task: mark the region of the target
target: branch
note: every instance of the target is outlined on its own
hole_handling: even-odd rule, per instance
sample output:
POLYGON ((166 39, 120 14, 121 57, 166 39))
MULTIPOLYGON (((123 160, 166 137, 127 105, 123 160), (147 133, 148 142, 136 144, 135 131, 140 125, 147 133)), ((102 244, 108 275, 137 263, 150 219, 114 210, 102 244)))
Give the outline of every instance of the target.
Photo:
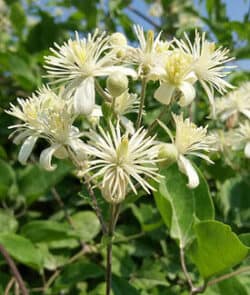
POLYGON ((181 266, 184 274, 189 286, 190 286, 191 294, 193 294, 192 291, 194 288, 192 281, 192 280, 187 269, 187 268, 185 260, 185 254, 184 249, 181 245, 180 247, 180 256, 181 266))
POLYGON ((207 284, 207 286, 211 286, 216 284, 220 282, 228 279, 235 276, 245 272, 250 272, 250 266, 246 266, 248 267, 243 267, 237 270, 230 273, 226 274, 214 279, 209 281, 207 284))
POLYGON ((0 243, 0 251, 2 255, 8 264, 14 277, 20 288, 23 295, 29 295, 29 293, 25 286, 24 282, 14 262, 4 247, 0 243))
POLYGON ((129 10, 147 22, 159 30, 161 30, 161 27, 151 19, 144 14, 142 12, 131 6, 128 6, 127 9, 129 10))
MULTIPOLYGON (((64 203, 60 195, 54 186, 52 189, 51 187, 51 192, 53 196, 57 202, 60 207, 64 212, 65 217, 67 221, 73 230, 76 230, 74 223, 66 208, 64 203)), ((79 241, 81 245, 83 252, 84 250, 86 245, 85 244, 80 238, 79 241)))
POLYGON ((85 181, 86 187, 90 196, 91 196, 93 204, 93 208, 98 218, 101 225, 103 235, 107 234, 108 230, 103 218, 101 210, 98 205, 97 199, 94 192, 93 188, 92 188, 90 183, 89 183, 88 179, 85 178, 85 181))
POLYGON ((8 295, 12 287, 15 282, 15 278, 13 276, 8 283, 4 292, 4 295, 8 295))

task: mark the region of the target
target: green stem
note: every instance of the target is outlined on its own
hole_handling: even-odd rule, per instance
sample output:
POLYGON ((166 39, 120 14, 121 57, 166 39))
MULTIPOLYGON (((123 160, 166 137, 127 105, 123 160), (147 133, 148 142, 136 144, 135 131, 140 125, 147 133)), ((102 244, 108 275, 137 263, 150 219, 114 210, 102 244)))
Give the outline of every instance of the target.
POLYGON ((105 99, 106 101, 110 102, 112 101, 112 97, 104 91, 100 84, 99 84, 98 80, 95 80, 95 87, 99 95, 105 99))
POLYGON ((112 284, 112 255, 113 237, 116 224, 119 214, 119 206, 114 204, 112 204, 111 207, 111 215, 108 228, 108 239, 107 252, 106 271, 106 295, 110 295, 111 294, 112 284))
POLYGON ((145 99, 145 93, 146 91, 147 79, 145 78, 142 79, 141 92, 140 103, 138 115, 136 123, 136 129, 139 129, 140 125, 141 125, 143 110, 145 99))
POLYGON ((168 116, 169 114, 170 106, 164 106, 162 109, 162 110, 156 119, 149 125, 148 130, 148 134, 150 134, 156 127, 158 123, 158 120, 160 120, 164 117, 162 116, 168 116))

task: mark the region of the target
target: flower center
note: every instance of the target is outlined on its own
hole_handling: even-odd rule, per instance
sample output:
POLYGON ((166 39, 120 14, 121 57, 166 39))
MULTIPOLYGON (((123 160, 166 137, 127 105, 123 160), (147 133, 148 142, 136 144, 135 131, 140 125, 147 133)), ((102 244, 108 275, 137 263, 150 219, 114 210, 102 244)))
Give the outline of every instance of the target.
POLYGON ((192 57, 191 56, 180 51, 173 51, 173 52, 167 59, 166 65, 165 66, 167 74, 167 80, 172 84, 176 85, 180 84, 185 77, 189 71, 191 66, 192 61, 192 57))

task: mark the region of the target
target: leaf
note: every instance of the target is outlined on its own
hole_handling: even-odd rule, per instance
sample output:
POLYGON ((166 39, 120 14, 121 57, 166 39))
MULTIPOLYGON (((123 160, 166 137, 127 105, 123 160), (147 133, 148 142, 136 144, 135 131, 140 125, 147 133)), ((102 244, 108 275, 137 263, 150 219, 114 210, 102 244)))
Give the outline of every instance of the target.
POLYGON ((186 176, 181 173, 176 165, 173 165, 167 169, 162 170, 161 173, 165 177, 158 186, 156 185, 157 190, 154 194, 156 204, 165 223, 170 229, 170 233, 171 237, 178 240, 181 247, 185 247, 188 242, 193 238, 193 231, 192 227, 196 217, 202 220, 210 219, 214 218, 214 209, 208 187, 204 178, 197 168, 200 179, 200 185, 194 190, 189 189, 186 184, 187 182, 186 176))
POLYGON ((25 13, 23 7, 20 3, 16 2, 11 5, 10 18, 11 21, 13 26, 16 30, 19 35, 21 35, 22 30, 25 25, 26 21, 26 18, 25 13))
POLYGON ((31 241, 19 235, 17 235, 13 233, 3 233, 5 234, 0 234, 0 242, 11 256, 19 262, 30 267, 34 269, 39 270, 42 268, 42 257, 40 252, 31 242, 31 241))
POLYGON ((100 231, 101 228, 100 223, 95 213, 91 211, 83 211, 77 213, 72 216, 72 221, 77 233, 82 241, 86 242, 90 241, 97 236, 100 231))
POLYGON ((63 179, 65 175, 67 175, 70 171, 72 167, 64 162, 59 162, 56 169, 53 173, 45 171, 38 165, 29 165, 23 169, 19 175, 18 180, 19 187, 20 191, 26 198, 28 205, 32 204, 35 200, 48 191, 51 187, 55 185, 63 179))
POLYGON ((230 220, 230 222, 234 222, 237 226, 241 227, 242 225, 246 226, 250 226, 250 189, 249 178, 244 178, 241 176, 236 176, 238 177, 231 178, 224 182, 220 189, 220 191, 218 195, 221 206, 226 220, 230 220))
POLYGON ((223 281, 219 283, 214 286, 208 288, 204 293, 204 295, 236 295, 234 294, 241 295, 247 295, 249 294, 247 290, 247 289, 239 279, 235 277, 228 279, 223 281))
POLYGON ((189 252, 191 258, 198 268, 202 276, 206 279, 214 275, 230 269, 232 267, 239 263, 245 258, 248 253, 248 249, 239 239, 236 234, 232 232, 229 226, 217 221, 203 221, 196 224, 194 227, 196 239, 190 247, 189 252))
POLYGON ((16 231, 18 227, 18 223, 15 217, 10 213, 5 210, 0 210, 0 233, 16 232, 14 231, 16 231))
POLYGON ((36 220, 38 221, 32 221, 24 225, 21 230, 22 235, 30 239, 32 242, 37 243, 44 243, 61 240, 76 238, 77 236, 69 226, 65 224, 56 222, 54 221, 36 220))
POLYGON ((133 286, 128 283, 128 281, 115 275, 113 275, 112 288, 114 295, 128 295, 126 294, 133 295, 138 295, 140 294, 138 290, 136 290, 133 286))
POLYGON ((130 207, 131 208, 133 213, 141 225, 142 231, 149 232, 154 230, 158 228, 162 225, 162 221, 157 211, 152 205, 148 204, 141 204, 140 207, 136 206, 135 204, 131 204, 130 207))
POLYGON ((4 160, 0 159, 0 199, 3 199, 7 197, 8 192, 10 188, 15 182, 15 173, 11 166, 6 162, 4 160))
POLYGON ((93 263, 86 260, 83 260, 66 266, 65 267, 60 277, 56 280, 55 285, 55 290, 59 290, 63 288, 70 288, 75 285, 79 282, 84 282, 86 279, 93 278, 103 277, 104 273, 103 269, 99 266, 93 263))

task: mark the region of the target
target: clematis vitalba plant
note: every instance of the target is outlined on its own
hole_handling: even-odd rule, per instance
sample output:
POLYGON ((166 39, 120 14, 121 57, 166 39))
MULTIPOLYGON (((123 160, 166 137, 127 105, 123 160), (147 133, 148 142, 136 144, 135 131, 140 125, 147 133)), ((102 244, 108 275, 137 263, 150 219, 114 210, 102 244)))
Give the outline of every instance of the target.
MULTIPOLYGON (((106 295, 110 295, 112 287, 112 246, 116 239, 115 228, 124 205, 130 202, 131 196, 138 198, 148 194, 148 200, 153 202, 153 193, 161 214, 172 211, 165 219, 177 217, 168 226, 172 235, 174 223, 178 230, 178 234, 173 235, 180 249, 181 266, 187 280, 192 295, 205 291, 209 276, 225 271, 220 265, 208 275, 205 271, 203 287, 195 287, 188 273, 185 260, 185 249, 191 247, 193 260, 202 275, 204 271, 197 257, 202 255, 199 251, 200 236, 195 238, 194 228, 201 219, 201 214, 193 212, 190 216, 191 223, 184 230, 174 210, 175 197, 169 202, 169 195, 181 189, 187 200, 193 198, 200 186, 206 180, 198 168, 201 161, 203 165, 213 165, 213 153, 223 145, 220 141, 220 132, 210 132, 209 124, 213 120, 208 118, 208 125, 200 126, 192 117, 192 105, 196 106, 197 90, 196 85, 200 83, 211 106, 211 113, 220 117, 224 121, 233 115, 242 116, 249 121, 249 100, 246 94, 246 84, 241 91, 230 93, 218 103, 217 97, 214 104, 214 93, 225 94, 233 86, 225 79, 231 66, 226 64, 232 60, 227 49, 222 48, 207 40, 205 34, 196 31, 193 43, 186 33, 183 39, 165 40, 160 32, 155 38, 154 31, 145 32, 141 26, 135 26, 134 31, 138 41, 138 46, 133 46, 127 42, 126 36, 119 32, 111 34, 97 30, 92 34, 76 33, 75 37, 61 44, 55 44, 50 50, 51 54, 45 57, 45 68, 49 82, 27 98, 18 98, 16 104, 12 104, 6 112, 18 120, 15 125, 9 126, 12 131, 10 137, 16 144, 21 145, 18 158, 22 164, 26 164, 36 145, 43 141, 43 148, 40 154, 40 163, 43 168, 54 173, 57 161, 70 161, 75 170, 75 176, 80 179, 87 190, 102 228, 103 240, 106 247, 106 295), (100 193, 104 201, 109 207, 109 216, 105 217, 95 195, 100 193), (161 111, 153 118, 147 119, 151 104, 157 105, 161 111), (175 172, 176 186, 169 184, 175 172), (169 207, 161 209, 167 198, 169 207), (148 92, 149 85, 154 88, 148 92), (187 228, 189 232, 181 235, 187 228)), ((236 132, 239 139, 240 148, 244 148, 246 157, 250 157, 250 132, 249 122, 240 124, 236 132)), ((239 257, 234 257, 230 260, 225 259, 224 265, 229 269, 239 263, 239 257)), ((245 258, 244 250, 240 257, 245 258)))

